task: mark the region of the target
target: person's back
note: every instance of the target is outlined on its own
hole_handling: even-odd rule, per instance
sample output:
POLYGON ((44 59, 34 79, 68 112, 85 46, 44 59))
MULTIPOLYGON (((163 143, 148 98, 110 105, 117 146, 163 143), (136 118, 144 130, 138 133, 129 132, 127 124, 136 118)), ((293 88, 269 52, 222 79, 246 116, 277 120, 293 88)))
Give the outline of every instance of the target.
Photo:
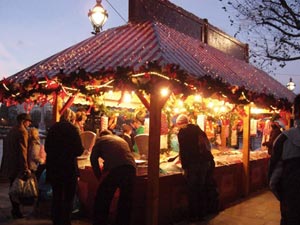
POLYGON ((176 124, 179 128, 178 136, 179 146, 179 154, 181 162, 182 167, 184 171, 184 176, 186 180, 187 184, 188 191, 189 213, 189 218, 191 222, 194 222, 202 219, 206 215, 207 211, 206 200, 207 202, 205 190, 208 182, 207 178, 212 171, 214 166, 213 157, 210 151, 210 144, 208 139, 205 133, 201 129, 198 125, 193 124, 189 123, 189 120, 187 116, 181 113, 176 120, 176 124))
POLYGON ((199 152, 199 147, 201 147, 201 149, 205 149, 206 147, 205 145, 201 146, 198 145, 203 144, 207 144, 205 143, 201 143, 199 139, 200 136, 202 132, 201 131, 199 127, 199 126, 193 124, 189 124, 185 127, 181 128, 178 133, 178 139, 180 147, 180 152, 179 152, 181 160, 182 168, 185 168, 190 167, 195 165, 199 165, 199 163, 204 162, 205 159, 203 153, 202 155, 200 150, 199 152))
POLYGON ((91 155, 91 159, 93 162, 98 160, 98 157, 100 157, 104 160, 104 164, 103 170, 106 171, 122 165, 135 165, 135 162, 128 145, 126 141, 120 137, 116 135, 107 135, 100 137, 96 142, 95 147, 94 145, 91 155))
POLYGON ((50 129, 48 133, 45 141, 46 161, 47 175, 47 179, 54 180, 63 180, 73 178, 78 175, 78 171, 76 157, 81 155, 83 153, 83 149, 78 131, 74 125, 67 121, 61 121, 54 124, 50 129))
POLYGON ((71 225, 71 213, 73 206, 73 202, 77 186, 77 179, 79 175, 77 161, 77 157, 81 155, 84 150, 79 133, 76 127, 70 122, 73 114, 70 109, 66 109, 61 118, 60 122, 55 123, 48 131, 45 142, 46 160, 46 170, 47 172, 46 177, 47 181, 51 184, 53 193, 52 206, 52 218, 53 224, 58 224, 71 225))
POLYGON ((109 130, 100 131, 100 136, 93 148, 90 159, 94 174, 99 181, 99 185, 95 199, 93 225, 103 225, 108 223, 109 215, 109 209, 114 195, 118 187, 120 193, 118 202, 118 206, 115 224, 118 225, 129 225, 131 216, 133 192, 136 174, 136 164, 132 153, 126 141, 120 137, 112 134, 109 130), (98 158, 102 158, 104 161, 104 165, 103 169, 100 168, 98 158), (105 173, 104 177, 101 175, 105 173))

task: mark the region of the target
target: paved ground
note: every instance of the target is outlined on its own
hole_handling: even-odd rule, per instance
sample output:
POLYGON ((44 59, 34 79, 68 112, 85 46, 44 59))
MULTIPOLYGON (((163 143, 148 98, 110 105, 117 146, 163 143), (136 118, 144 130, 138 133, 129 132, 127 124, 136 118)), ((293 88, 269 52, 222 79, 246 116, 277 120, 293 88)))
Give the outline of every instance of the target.
MULTIPOLYGON (((226 209, 213 217, 207 218, 205 221, 196 223, 190 223, 183 221, 175 225, 280 225, 280 220, 279 203, 268 190, 263 190, 236 204, 231 207, 226 209)), ((49 211, 46 211, 47 207, 42 208, 39 216, 34 216, 32 213, 32 207, 23 207, 22 209, 26 218, 15 220, 11 218, 10 211, 10 204, 7 193, 8 193, 8 183, 0 182, 0 224, 13 225, 51 225, 51 221, 49 219, 49 211)), ((91 222, 85 218, 81 218, 72 220, 72 225, 91 225, 91 222)))

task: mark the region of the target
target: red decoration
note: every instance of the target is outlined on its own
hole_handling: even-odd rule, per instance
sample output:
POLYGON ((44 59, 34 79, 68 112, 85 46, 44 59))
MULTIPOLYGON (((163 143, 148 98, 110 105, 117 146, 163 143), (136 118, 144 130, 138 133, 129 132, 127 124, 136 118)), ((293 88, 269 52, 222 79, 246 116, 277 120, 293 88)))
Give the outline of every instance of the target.
POLYGON ((70 107, 72 105, 77 94, 75 94, 70 97, 69 98, 66 103, 65 103, 63 107, 60 111, 60 113, 59 111, 60 115, 62 115, 66 109, 70 107))
POLYGON ((49 89, 56 89, 60 86, 59 85, 57 81, 53 79, 51 80, 46 76, 45 75, 46 83, 46 88, 49 89))

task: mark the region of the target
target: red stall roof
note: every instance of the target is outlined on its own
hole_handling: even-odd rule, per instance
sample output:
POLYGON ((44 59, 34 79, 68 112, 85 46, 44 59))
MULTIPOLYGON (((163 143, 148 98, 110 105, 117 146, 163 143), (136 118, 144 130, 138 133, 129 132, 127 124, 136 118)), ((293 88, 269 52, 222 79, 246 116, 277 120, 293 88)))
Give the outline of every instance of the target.
POLYGON ((104 68, 131 67, 138 71, 141 67, 146 65, 150 62, 156 62, 161 66, 165 66, 169 64, 179 65, 180 69, 187 73, 189 77, 197 79, 206 76, 216 79, 221 79, 226 85, 243 87, 251 92, 275 96, 276 99, 286 99, 291 103, 295 96, 293 92, 289 91, 286 87, 264 72, 244 61, 237 59, 209 46, 198 40, 177 31, 165 25, 158 22, 142 22, 140 23, 130 23, 126 25, 109 29, 70 47, 17 73, 9 78, 16 82, 22 82, 27 78, 32 75, 38 78, 42 78, 46 75, 51 78, 58 74, 62 68, 65 74, 69 74, 78 70, 78 68, 82 68, 87 72, 94 73, 104 68))

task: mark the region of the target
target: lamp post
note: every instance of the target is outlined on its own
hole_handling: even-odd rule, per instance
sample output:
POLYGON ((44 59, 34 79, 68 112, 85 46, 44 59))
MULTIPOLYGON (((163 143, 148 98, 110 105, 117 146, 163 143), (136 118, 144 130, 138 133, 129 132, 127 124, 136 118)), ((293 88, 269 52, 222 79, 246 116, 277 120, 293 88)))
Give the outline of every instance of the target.
POLYGON ((92 24, 94 30, 95 31, 91 33, 97 35, 101 30, 108 17, 108 15, 107 11, 103 8, 101 4, 101 0, 96 0, 96 4, 93 8, 89 10, 88 15, 89 18, 92 24))
POLYGON ((292 78, 290 78, 290 79, 286 86, 290 91, 293 91, 295 89, 296 85, 292 80, 292 78))

